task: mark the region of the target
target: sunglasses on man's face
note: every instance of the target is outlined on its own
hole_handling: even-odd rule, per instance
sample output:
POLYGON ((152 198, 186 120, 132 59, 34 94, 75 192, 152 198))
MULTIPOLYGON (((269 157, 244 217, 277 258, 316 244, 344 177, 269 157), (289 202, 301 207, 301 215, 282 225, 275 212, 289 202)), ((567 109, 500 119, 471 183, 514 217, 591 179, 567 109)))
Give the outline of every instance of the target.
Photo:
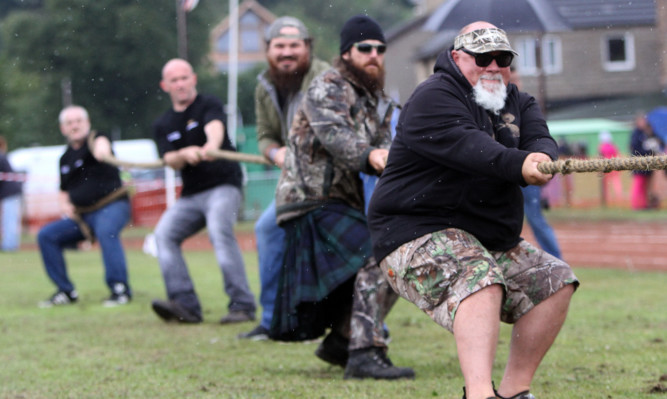
POLYGON ((378 54, 384 54, 386 50, 386 45, 384 44, 380 44, 360 43, 355 43, 354 46, 359 52, 369 54, 367 53, 371 53, 373 48, 375 48, 378 54))
POLYGON ((475 53, 468 50, 464 48, 461 48, 462 51, 470 55, 475 58, 475 62, 478 67, 488 67, 495 58, 498 67, 502 68, 510 66, 512 62, 514 55, 510 52, 504 51, 500 52, 495 55, 491 53, 475 53))

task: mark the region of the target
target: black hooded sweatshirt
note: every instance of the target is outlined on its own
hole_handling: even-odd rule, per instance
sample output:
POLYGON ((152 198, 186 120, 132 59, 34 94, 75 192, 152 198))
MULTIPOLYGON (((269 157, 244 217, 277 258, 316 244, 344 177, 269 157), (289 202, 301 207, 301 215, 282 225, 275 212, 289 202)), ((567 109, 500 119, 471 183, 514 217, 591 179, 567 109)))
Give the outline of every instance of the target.
POLYGON ((542 113, 534 98, 518 90, 514 84, 509 84, 505 108, 497 115, 487 111, 474 101, 472 87, 452 60, 451 51, 445 51, 438 58, 432 75, 416 88, 400 115, 396 136, 391 147, 386 168, 380 178, 371 200, 368 218, 375 258, 379 261, 403 244, 429 233, 451 228, 458 228, 472 234, 489 250, 507 250, 519 244, 523 220, 523 200, 520 186, 526 185, 521 172, 524 159, 532 152, 542 152, 554 159, 558 157, 557 144, 550 135, 542 113))

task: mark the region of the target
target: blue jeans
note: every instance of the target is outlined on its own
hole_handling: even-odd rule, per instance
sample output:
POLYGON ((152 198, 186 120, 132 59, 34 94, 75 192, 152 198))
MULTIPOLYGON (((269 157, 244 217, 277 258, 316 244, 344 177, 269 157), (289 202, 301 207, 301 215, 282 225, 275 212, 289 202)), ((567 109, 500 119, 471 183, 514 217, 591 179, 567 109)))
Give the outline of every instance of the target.
MULTIPOLYGON (((130 204, 128 199, 121 199, 113 202, 98 210, 84 214, 82 218, 94 234, 100 246, 105 270, 105 282, 111 291, 115 283, 124 283, 131 294, 128 278, 125 254, 120 237, 121 231, 130 219, 130 204)), ((75 288, 68 276, 64 257, 63 250, 77 244, 85 238, 78 224, 71 219, 65 218, 45 225, 39 232, 37 238, 42 258, 47 274, 60 291, 70 292, 75 288)))
POLYGON ((522 188, 524 200, 524 212, 527 220, 539 245, 543 250, 557 258, 561 259, 561 252, 554 231, 543 216, 540 202, 541 192, 541 187, 530 185, 522 188))
POLYGON ((1 229, 0 236, 2 240, 0 249, 3 251, 14 251, 19 250, 21 238, 21 219, 22 215, 21 208, 21 194, 18 194, 4 198, 0 201, 1 205, 0 213, 1 229))
POLYGON ((283 261, 285 232, 276 222, 276 217, 275 198, 260 216, 255 225, 255 232, 257 244, 259 271, 261 288, 260 293, 260 303, 262 307, 262 314, 260 325, 268 329, 270 328, 278 287, 281 266, 283 261))
POLYGON ((181 247, 183 241, 206 227, 223 277, 224 290, 230 300, 228 307, 230 311, 243 311, 255 313, 255 301, 247 280, 245 266, 239 246, 234 233, 234 229, 242 196, 241 192, 237 187, 229 185, 220 185, 196 194, 179 198, 176 203, 164 212, 155 229, 158 258, 168 297, 193 313, 201 316, 201 306, 197 296, 184 259, 181 247))

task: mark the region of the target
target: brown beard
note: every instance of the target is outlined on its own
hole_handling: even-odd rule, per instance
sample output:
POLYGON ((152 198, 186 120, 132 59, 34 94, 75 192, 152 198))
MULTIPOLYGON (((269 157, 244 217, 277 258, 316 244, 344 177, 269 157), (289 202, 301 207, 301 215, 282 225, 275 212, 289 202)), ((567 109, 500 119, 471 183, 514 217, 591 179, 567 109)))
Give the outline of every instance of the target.
POLYGON ((299 63, 296 70, 291 72, 284 72, 270 63, 269 72, 269 76, 279 93, 285 95, 298 92, 300 90, 303 78, 310 68, 310 60, 306 59, 305 61, 299 63))
POLYGON ((385 70, 383 65, 375 64, 378 68, 377 77, 366 72, 367 71, 354 65, 349 61, 342 58, 338 59, 345 71, 351 75, 365 88, 371 93, 375 94, 378 91, 384 90, 385 70))

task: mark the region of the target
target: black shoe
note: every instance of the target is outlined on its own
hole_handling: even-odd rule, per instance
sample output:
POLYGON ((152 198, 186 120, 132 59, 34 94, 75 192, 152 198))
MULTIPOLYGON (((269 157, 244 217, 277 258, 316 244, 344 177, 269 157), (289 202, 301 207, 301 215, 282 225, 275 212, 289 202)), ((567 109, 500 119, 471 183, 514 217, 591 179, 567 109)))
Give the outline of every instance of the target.
POLYGON ((38 307, 43 308, 49 308, 55 306, 70 305, 76 303, 78 299, 78 294, 75 289, 69 292, 59 291, 52 295, 48 300, 42 301, 38 303, 38 307))
POLYGON ((172 301, 156 300, 152 300, 152 308, 156 314, 166 322, 173 321, 181 323, 202 323, 202 317, 189 311, 176 302, 172 301))
POLYGON ((263 341, 269 339, 269 330, 259 324, 257 327, 250 331, 245 333, 238 334, 236 338, 243 339, 247 339, 253 341, 263 341))
MULTIPOLYGON (((463 389, 464 394, 462 398, 463 399, 467 399, 466 396, 466 391, 464 386, 463 389)), ((495 396, 486 398, 487 399, 497 399, 501 397, 498 396, 495 396)), ((495 393, 495 388, 494 391, 495 393)))
POLYGON ((528 390, 527 390, 510 397, 504 397, 500 395, 499 395, 497 391, 495 391, 497 398, 502 399, 535 399, 535 396, 531 394, 528 390))
POLYGON ((415 375, 414 371, 410 368, 394 367, 386 355, 384 348, 374 347, 365 349, 355 350, 351 352, 345 371, 344 379, 349 379, 353 378, 358 379, 370 378, 379 379, 387 379, 389 380, 407 378, 405 379, 413 379, 415 375))
POLYGON ((348 348, 349 340, 341 335, 332 331, 328 334, 315 351, 315 355, 322 360, 331 364, 346 368, 349 356, 348 348))
POLYGON ((221 324, 227 324, 245 322, 250 321, 254 321, 255 317, 254 312, 244 311, 230 311, 227 315, 221 318, 219 322, 221 324))

